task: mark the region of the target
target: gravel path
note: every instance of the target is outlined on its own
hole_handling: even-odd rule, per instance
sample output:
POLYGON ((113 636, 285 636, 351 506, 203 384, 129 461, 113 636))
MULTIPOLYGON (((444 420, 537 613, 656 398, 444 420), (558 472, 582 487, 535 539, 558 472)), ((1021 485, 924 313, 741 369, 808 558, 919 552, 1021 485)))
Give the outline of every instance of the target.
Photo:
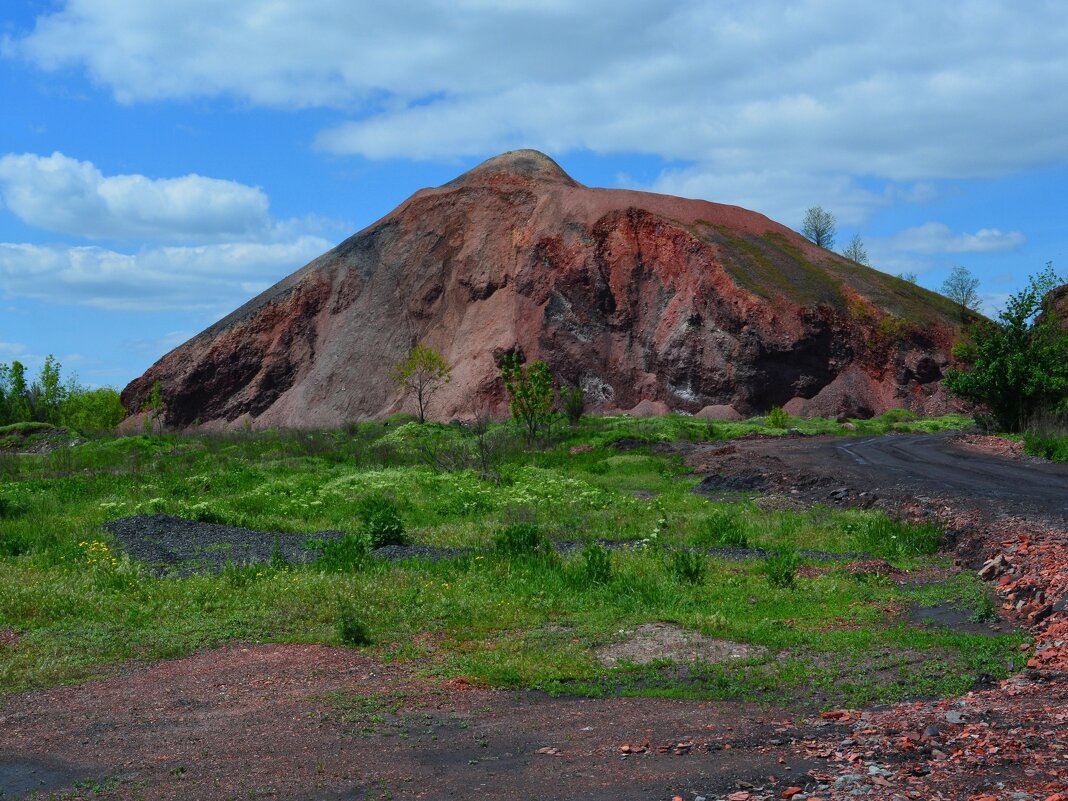
MULTIPOLYGON (((158 514, 125 517, 105 524, 105 528, 115 536, 121 549, 135 559, 145 563, 161 574, 189 575, 202 572, 218 573, 227 565, 263 564, 269 562, 276 546, 289 564, 306 564, 316 561, 320 549, 305 547, 309 539, 342 539, 346 532, 330 530, 311 533, 277 533, 196 521, 170 515, 158 514)), ((477 552, 474 548, 450 547, 411 544, 383 546, 371 552, 375 558, 392 561, 416 558, 434 560, 457 558, 477 552)), ((676 545, 662 545, 662 549, 697 551, 719 558, 735 561, 758 560, 776 554, 768 549, 723 547, 699 549, 676 545)), ((830 553, 822 551, 801 550, 799 557, 815 561, 851 560, 871 558, 868 553, 830 553)), ((643 547, 642 541, 597 540, 598 544, 609 550, 623 550, 643 547)), ((588 542, 584 540, 560 540, 553 545, 560 554, 570 554, 581 550, 588 542)))
POLYGON ((318 550, 302 547, 310 539, 339 539, 345 534, 339 531, 321 531, 313 533, 277 533, 196 521, 164 514, 125 517, 105 524, 104 528, 115 536, 121 549, 133 558, 146 563, 158 571, 187 575, 199 572, 219 572, 228 564, 243 565, 269 562, 276 544, 287 561, 292 564, 310 563, 319 556, 318 550))

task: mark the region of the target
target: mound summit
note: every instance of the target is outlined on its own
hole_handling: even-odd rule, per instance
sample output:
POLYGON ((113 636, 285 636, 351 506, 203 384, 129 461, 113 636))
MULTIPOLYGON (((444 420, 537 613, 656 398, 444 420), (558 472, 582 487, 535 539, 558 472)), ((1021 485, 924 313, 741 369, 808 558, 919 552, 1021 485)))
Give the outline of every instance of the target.
POLYGON ((794 414, 871 415, 897 406, 934 414, 948 406, 940 381, 956 326, 952 304, 937 294, 822 250, 780 224, 744 208, 641 192, 584 187, 540 151, 518 150, 492 158, 441 187, 420 190, 389 214, 298 270, 165 356, 123 390, 123 403, 136 413, 157 379, 161 381, 168 425, 325 427, 395 412, 402 406, 387 373, 417 341, 437 349, 454 365, 453 380, 437 398, 434 418, 468 417, 479 407, 507 413, 498 368, 504 354, 517 351, 526 359, 546 359, 559 381, 584 386, 590 409, 657 413, 672 410, 710 415, 754 414, 781 404, 794 414))

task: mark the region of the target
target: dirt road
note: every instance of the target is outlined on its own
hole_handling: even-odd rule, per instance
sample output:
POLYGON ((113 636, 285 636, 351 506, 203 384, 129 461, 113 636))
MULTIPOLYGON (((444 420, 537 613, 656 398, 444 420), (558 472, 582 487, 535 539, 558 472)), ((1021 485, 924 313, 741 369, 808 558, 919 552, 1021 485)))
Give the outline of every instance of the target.
POLYGON ((1011 458, 984 453, 965 447, 956 432, 857 438, 824 437, 764 438, 736 441, 726 447, 712 443, 695 446, 686 458, 706 471, 727 473, 762 473, 770 485, 781 491, 795 490, 807 500, 856 501, 861 498, 870 503, 882 499, 891 505, 912 499, 935 498, 953 503, 1061 522, 1068 520, 1068 464, 1054 464, 1031 458, 1011 458))

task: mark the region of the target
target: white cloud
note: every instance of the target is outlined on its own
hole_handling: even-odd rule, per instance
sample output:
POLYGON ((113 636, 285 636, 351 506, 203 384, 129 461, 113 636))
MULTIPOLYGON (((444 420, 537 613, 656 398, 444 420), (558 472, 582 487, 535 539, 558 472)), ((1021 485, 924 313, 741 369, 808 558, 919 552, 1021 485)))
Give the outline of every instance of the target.
POLYGON ((48 69, 80 67, 123 102, 221 96, 276 107, 332 106, 352 117, 321 133, 319 145, 335 152, 384 157, 447 158, 482 155, 522 144, 560 153, 570 150, 649 153, 696 163, 711 176, 796 172, 814 176, 858 175, 907 182, 994 175, 1062 161, 1067 150, 1068 17, 1055 3, 1031 4, 1023 14, 1016 4, 986 0, 940 3, 917 0, 883 4, 830 0, 656 3, 597 0, 583 3, 487 2, 483 0, 430 0, 399 4, 321 0, 228 0, 163 0, 134 4, 121 0, 67 0, 59 10, 39 17, 32 32, 5 42, 5 51, 48 69))
POLYGON ((280 243, 229 243, 187 247, 160 247, 127 254, 99 247, 74 247, 0 243, 0 277, 6 295, 62 303, 73 303, 113 310, 207 311, 224 314, 250 296, 246 286, 267 287, 329 248, 331 243, 311 235, 280 243))
POLYGON ((260 188, 194 174, 176 178, 154 179, 141 175, 104 176, 94 164, 56 153, 46 157, 30 154, 0 156, 0 195, 8 209, 26 223, 55 232, 94 239, 205 241, 266 237, 276 224, 270 219, 268 198, 260 188))
POLYGON ((1005 251, 1015 249, 1025 242, 1025 236, 1019 231, 1004 232, 999 229, 981 229, 974 233, 955 233, 944 223, 931 222, 905 230, 891 238, 890 245, 893 249, 915 253, 981 253, 1005 251))
POLYGON ((28 346, 22 343, 18 343, 0 342, 0 356, 9 355, 16 357, 27 352, 28 346))

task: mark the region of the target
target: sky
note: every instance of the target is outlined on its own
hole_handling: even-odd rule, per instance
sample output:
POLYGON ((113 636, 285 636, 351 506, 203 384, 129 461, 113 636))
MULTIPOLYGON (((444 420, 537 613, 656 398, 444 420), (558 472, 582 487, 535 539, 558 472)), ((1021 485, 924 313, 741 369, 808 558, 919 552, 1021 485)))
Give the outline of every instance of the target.
POLYGON ((385 214, 421 187, 440 185, 488 157, 523 146, 543 150, 584 185, 648 190, 741 205, 799 230, 806 208, 820 205, 838 219, 837 250, 859 234, 875 269, 916 274, 920 284, 936 291, 956 264, 979 277, 984 310, 991 314, 1048 262, 1068 275, 1068 12, 1062 2, 799 0, 636 2, 625 0, 452 0, 394 3, 320 0, 5 0, 0 11, 0 363, 18 359, 35 372, 49 353, 86 386, 123 386, 170 350, 270 285, 385 214))

